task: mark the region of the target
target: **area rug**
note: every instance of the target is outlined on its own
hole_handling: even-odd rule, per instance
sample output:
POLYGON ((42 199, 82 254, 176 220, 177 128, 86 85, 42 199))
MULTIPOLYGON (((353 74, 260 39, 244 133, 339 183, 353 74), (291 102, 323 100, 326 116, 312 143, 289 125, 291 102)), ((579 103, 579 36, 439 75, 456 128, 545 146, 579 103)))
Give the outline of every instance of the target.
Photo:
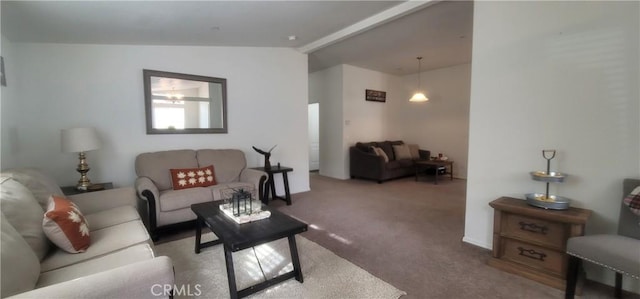
MULTIPOLYGON (((251 295, 247 298, 383 298, 395 299, 407 294, 396 288, 312 241, 298 235, 296 238, 303 275, 304 283, 291 279, 251 295)), ((229 298, 228 282, 222 244, 203 249, 199 255, 194 253, 194 236, 154 246, 157 254, 171 257, 175 269, 177 298, 197 297, 208 298, 229 298)), ((233 253, 235 272, 238 290, 292 270, 290 255, 287 238, 233 253)), ((215 238, 214 234, 203 235, 203 242, 215 238)))

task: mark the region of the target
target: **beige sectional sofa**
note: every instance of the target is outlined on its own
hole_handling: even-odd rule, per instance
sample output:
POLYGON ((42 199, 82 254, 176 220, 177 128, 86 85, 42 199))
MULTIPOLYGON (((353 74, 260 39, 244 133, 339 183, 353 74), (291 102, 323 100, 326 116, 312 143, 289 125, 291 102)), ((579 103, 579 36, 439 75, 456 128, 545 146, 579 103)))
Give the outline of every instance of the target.
POLYGON ((149 231, 155 240, 158 236, 159 231, 172 225, 185 223, 197 219, 189 207, 193 204, 229 198, 234 191, 240 189, 251 192, 253 197, 262 200, 264 184, 267 179, 267 173, 248 168, 244 152, 236 149, 203 149, 197 150, 185 149, 143 153, 137 156, 135 162, 135 170, 138 177, 135 182, 135 186, 139 199, 139 209, 143 215, 149 231), (214 167, 216 185, 205 187, 199 187, 176 190, 173 187, 170 169, 185 169, 206 167, 211 165, 214 167))
POLYGON ((90 233, 90 246, 82 253, 68 253, 50 242, 42 228, 44 215, 50 195, 63 195, 53 179, 34 169, 14 169, 0 173, 0 200, 2 213, 1 226, 1 297, 32 298, 147 298, 170 297, 156 286, 174 285, 173 262, 166 256, 155 257, 153 249, 153 244, 135 208, 136 196, 133 188, 121 188, 81 194, 67 197, 77 206, 87 220, 90 233))

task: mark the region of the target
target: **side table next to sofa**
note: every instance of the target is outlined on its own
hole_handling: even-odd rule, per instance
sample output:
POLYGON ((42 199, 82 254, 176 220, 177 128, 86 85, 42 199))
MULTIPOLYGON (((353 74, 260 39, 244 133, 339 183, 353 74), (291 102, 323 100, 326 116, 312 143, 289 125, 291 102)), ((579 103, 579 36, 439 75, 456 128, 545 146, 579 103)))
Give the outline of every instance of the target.
POLYGON ((263 203, 268 205, 269 197, 269 193, 271 193, 271 198, 284 200, 288 205, 292 205, 291 198, 289 188, 288 177, 287 173, 293 171, 293 168, 277 165, 279 166, 272 166, 268 168, 262 167, 256 167, 251 169, 253 169, 266 172, 268 175, 268 181, 264 190, 263 203), (285 193, 284 197, 277 196, 275 188, 274 174, 281 173, 283 177, 283 181, 285 193))
POLYGON ((113 189, 114 187, 112 182, 108 182, 104 183, 100 183, 92 185, 94 186, 102 187, 100 188, 84 190, 79 190, 74 186, 65 186, 61 187, 62 192, 66 195, 73 195, 91 192, 106 190, 113 189))
POLYGON ((415 180, 418 181, 418 176, 419 172, 428 169, 436 169, 435 173, 435 177, 434 184, 438 184, 439 168, 442 167, 449 167, 449 171, 446 172, 450 175, 450 179, 453 180, 453 161, 449 160, 416 160, 414 165, 415 167, 415 176, 416 174, 415 180))

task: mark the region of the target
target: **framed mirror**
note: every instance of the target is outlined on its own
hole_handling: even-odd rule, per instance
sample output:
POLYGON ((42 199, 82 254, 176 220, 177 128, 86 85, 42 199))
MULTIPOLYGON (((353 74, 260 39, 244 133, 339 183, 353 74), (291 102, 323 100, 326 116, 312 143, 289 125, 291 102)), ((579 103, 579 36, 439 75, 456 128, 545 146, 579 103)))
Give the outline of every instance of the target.
POLYGON ((143 69, 147 134, 193 134, 216 133, 227 133, 226 79, 211 77, 143 69))

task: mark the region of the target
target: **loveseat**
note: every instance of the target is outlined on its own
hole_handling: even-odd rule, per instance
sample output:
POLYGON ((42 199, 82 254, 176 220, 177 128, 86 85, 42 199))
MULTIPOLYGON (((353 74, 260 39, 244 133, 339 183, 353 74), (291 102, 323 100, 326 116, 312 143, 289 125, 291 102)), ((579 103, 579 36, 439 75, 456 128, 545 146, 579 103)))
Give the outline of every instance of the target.
MULTIPOLYGON (((34 169, 13 169, 0 173, 1 233, 1 297, 21 298, 165 298, 171 295, 156 286, 174 286, 174 273, 171 259, 165 256, 156 257, 148 234, 135 208, 136 196, 133 188, 121 188, 74 195, 65 197, 53 179, 34 169), (84 217, 87 230, 82 234, 90 239, 88 246, 77 253, 68 252, 50 240, 61 240, 51 236, 52 230, 45 225, 54 205, 58 200, 75 204, 74 209, 79 210, 73 222, 84 217)), ((73 238, 66 230, 64 235, 58 234, 53 236, 63 236, 63 241, 73 238)))
POLYGON ((244 152, 236 149, 205 149, 195 150, 185 149, 143 153, 137 156, 135 162, 135 170, 138 177, 135 182, 135 188, 139 198, 139 207, 146 219, 147 226, 153 238, 157 238, 160 231, 173 225, 184 224, 195 220, 196 216, 189 207, 193 204, 230 198, 233 192, 241 189, 251 193, 253 198, 262 199, 264 184, 268 178, 265 172, 247 168, 244 152), (199 172, 203 173, 205 177, 191 178, 190 181, 180 181, 179 170, 183 170, 187 177, 192 174, 196 177, 199 172), (213 174, 209 176, 205 174, 207 168, 213 170, 213 174), (203 184, 199 184, 201 178, 203 184))
POLYGON ((350 174, 351 178, 359 178, 375 180, 379 183, 388 180, 407 176, 411 175, 415 175, 414 161, 421 159, 430 159, 430 151, 419 149, 417 144, 405 144, 402 140, 395 141, 359 142, 349 148, 350 166, 350 174))

